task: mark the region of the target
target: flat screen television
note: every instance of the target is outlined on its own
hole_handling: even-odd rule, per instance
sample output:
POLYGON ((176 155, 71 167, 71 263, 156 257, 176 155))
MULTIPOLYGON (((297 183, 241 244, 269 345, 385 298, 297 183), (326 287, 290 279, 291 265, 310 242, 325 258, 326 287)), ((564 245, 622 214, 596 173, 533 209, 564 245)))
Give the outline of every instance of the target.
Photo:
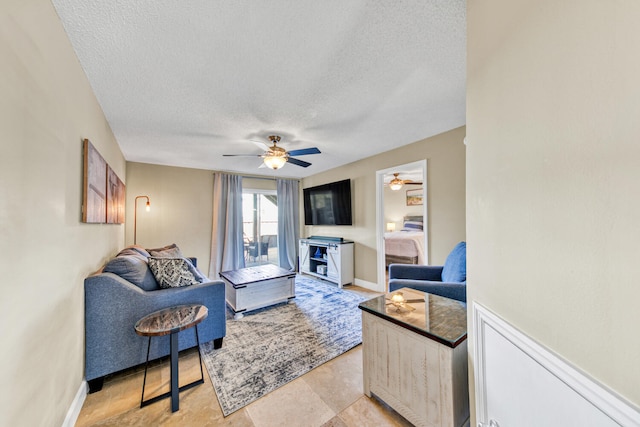
POLYGON ((313 187, 303 189, 305 221, 305 225, 352 225, 351 194, 351 183, 350 179, 344 180, 313 187))

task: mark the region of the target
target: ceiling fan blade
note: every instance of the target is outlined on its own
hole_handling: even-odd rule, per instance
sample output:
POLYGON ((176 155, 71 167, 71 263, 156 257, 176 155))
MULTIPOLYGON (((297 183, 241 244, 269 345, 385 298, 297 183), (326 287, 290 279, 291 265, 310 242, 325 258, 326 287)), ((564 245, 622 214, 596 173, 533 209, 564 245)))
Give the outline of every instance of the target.
POLYGON ((298 166, 305 167, 305 168, 311 165, 312 164, 295 158, 289 157, 287 159, 288 164, 289 162, 298 166))
POLYGON ((404 182, 405 185, 422 185, 422 183, 420 182, 415 182, 411 181, 413 182, 404 182))
POLYGON ((224 157, 244 156, 247 157, 260 157, 263 155, 249 154, 223 154, 224 157))
POLYGON ((249 140, 257 146, 263 151, 265 151, 265 152, 270 150, 270 146, 269 146, 263 142, 254 140, 249 140))
POLYGON ((291 156, 307 155, 314 154, 319 154, 321 153, 319 149, 315 147, 311 147, 313 148, 310 148, 294 150, 289 151, 288 154, 291 156))

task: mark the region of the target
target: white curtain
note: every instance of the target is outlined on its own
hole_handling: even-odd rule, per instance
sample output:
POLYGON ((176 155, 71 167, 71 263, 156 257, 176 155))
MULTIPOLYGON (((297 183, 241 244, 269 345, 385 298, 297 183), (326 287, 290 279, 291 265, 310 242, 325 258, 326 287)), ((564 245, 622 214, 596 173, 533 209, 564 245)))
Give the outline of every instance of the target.
POLYGON ((213 208, 213 221, 211 247, 211 255, 209 271, 209 279, 218 280, 220 272, 245 268, 242 215, 242 176, 220 173, 214 173, 213 208))
POLYGON ((281 267, 293 271, 297 269, 297 253, 299 234, 299 185, 298 181, 293 180, 277 179, 277 186, 278 214, 278 246, 279 262, 281 267))

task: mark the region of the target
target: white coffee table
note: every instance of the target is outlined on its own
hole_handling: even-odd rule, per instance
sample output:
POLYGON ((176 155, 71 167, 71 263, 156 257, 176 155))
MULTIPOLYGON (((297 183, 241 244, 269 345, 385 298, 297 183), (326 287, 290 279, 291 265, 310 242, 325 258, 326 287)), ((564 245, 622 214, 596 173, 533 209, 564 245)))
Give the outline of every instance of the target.
POLYGON ((242 318, 245 312, 275 304, 288 301, 295 298, 295 279, 296 273, 271 264, 221 272, 220 276, 225 283, 226 303, 233 310, 235 319, 242 318))

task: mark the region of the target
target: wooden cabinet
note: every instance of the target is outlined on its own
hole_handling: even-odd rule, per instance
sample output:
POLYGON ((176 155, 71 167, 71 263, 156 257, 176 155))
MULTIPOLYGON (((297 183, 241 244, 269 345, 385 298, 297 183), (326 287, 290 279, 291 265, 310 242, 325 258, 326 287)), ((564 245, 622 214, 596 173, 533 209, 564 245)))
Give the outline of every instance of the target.
POLYGON ((299 272, 322 278, 337 284, 341 287, 346 284, 353 283, 354 278, 353 255, 353 242, 335 238, 333 239, 310 238, 308 239, 300 239, 299 244, 299 272))
POLYGON ((466 329, 466 306, 460 302, 403 288, 404 297, 415 301, 424 298, 424 302, 410 302, 414 311, 397 312, 393 305, 388 304, 388 296, 383 296, 361 303, 363 338, 363 382, 365 395, 374 394, 416 426, 441 427, 460 427, 469 425, 468 375, 466 329))

